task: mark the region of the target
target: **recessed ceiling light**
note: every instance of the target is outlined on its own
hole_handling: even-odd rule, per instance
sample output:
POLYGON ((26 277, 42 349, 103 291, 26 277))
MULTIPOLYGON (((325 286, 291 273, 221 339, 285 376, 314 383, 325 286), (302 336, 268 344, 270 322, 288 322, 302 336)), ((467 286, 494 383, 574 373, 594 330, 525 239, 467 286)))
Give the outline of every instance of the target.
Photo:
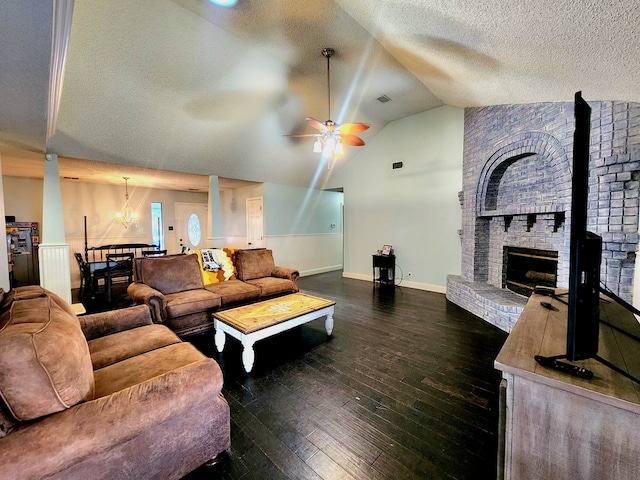
POLYGON ((208 0, 215 5, 221 6, 224 7, 231 7, 237 4, 237 0, 208 0))

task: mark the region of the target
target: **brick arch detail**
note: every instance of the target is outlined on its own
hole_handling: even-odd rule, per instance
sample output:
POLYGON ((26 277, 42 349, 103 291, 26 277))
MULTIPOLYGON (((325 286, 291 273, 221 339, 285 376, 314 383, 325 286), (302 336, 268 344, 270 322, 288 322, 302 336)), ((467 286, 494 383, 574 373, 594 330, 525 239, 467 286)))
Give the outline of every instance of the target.
POLYGON ((476 195, 476 214, 480 217, 492 213, 491 208, 487 208, 492 191, 496 189, 507 167, 523 159, 537 154, 543 161, 544 168, 551 168, 554 185, 554 189, 558 194, 556 210, 564 211, 570 201, 571 191, 571 167, 565 149, 557 138, 547 133, 541 132, 529 132, 513 136, 495 151, 484 164, 479 176, 476 195))

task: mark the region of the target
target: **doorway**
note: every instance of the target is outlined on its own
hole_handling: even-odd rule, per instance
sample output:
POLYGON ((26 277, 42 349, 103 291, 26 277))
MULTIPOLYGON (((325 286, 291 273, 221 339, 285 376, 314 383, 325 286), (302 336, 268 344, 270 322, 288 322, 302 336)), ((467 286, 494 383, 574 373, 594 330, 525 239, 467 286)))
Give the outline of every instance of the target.
POLYGON ((178 250, 181 251, 186 247, 192 250, 206 247, 206 234, 208 230, 207 204, 185 203, 175 203, 176 226, 177 230, 176 235, 178 243, 178 250))
POLYGON ((247 245, 252 248, 261 248, 265 247, 264 242, 264 228, 263 205, 263 197, 251 197, 246 199, 247 225, 247 245))

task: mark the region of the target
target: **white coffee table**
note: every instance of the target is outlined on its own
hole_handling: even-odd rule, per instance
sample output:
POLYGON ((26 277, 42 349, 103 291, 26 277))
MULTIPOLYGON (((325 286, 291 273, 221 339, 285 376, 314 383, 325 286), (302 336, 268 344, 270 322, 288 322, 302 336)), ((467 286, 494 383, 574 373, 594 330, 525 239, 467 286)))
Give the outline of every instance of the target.
POLYGON ((252 370, 255 358, 253 347, 255 342, 324 316, 326 316, 325 323, 325 328, 327 335, 331 335, 333 328, 333 317, 335 302, 303 293, 295 293, 219 312, 213 313, 215 330, 215 344, 218 351, 222 352, 225 346, 226 334, 239 340, 243 346, 242 361, 247 374, 252 370))

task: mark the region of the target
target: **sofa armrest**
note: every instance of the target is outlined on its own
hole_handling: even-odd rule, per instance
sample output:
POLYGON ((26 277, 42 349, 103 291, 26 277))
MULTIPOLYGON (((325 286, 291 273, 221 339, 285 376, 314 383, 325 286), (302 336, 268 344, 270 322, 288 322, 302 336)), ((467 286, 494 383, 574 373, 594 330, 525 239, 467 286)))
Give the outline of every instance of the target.
POLYGON ((298 270, 290 268, 284 267, 275 266, 271 274, 271 276, 279 278, 289 279, 295 283, 300 275, 298 270))
POLYGON ((152 319, 154 323, 163 323, 166 306, 166 297, 159 291, 146 284, 139 282, 133 282, 128 286, 127 291, 128 294, 137 305, 145 304, 150 309, 152 319))
MULTIPOLYGON (((0 462, 3 471, 0 476, 8 478, 43 478, 66 470, 100 452, 107 451, 132 439, 155 427, 181 415, 187 410, 218 402, 226 402, 220 394, 222 375, 219 367, 214 361, 207 359, 185 366, 104 397, 76 405, 62 412, 46 417, 17 429, 1 441, 0 462)), ((229 417, 218 419, 219 426, 228 428, 229 417)), ((159 439, 158 446, 166 443, 171 439, 159 439)), ((139 479, 143 472, 137 472, 139 479)), ((175 432, 177 438, 181 432, 175 432)))
POLYGON ((78 317, 82 330, 87 340, 90 340, 123 331, 146 325, 153 324, 149 308, 145 305, 138 306, 86 315, 78 317))

